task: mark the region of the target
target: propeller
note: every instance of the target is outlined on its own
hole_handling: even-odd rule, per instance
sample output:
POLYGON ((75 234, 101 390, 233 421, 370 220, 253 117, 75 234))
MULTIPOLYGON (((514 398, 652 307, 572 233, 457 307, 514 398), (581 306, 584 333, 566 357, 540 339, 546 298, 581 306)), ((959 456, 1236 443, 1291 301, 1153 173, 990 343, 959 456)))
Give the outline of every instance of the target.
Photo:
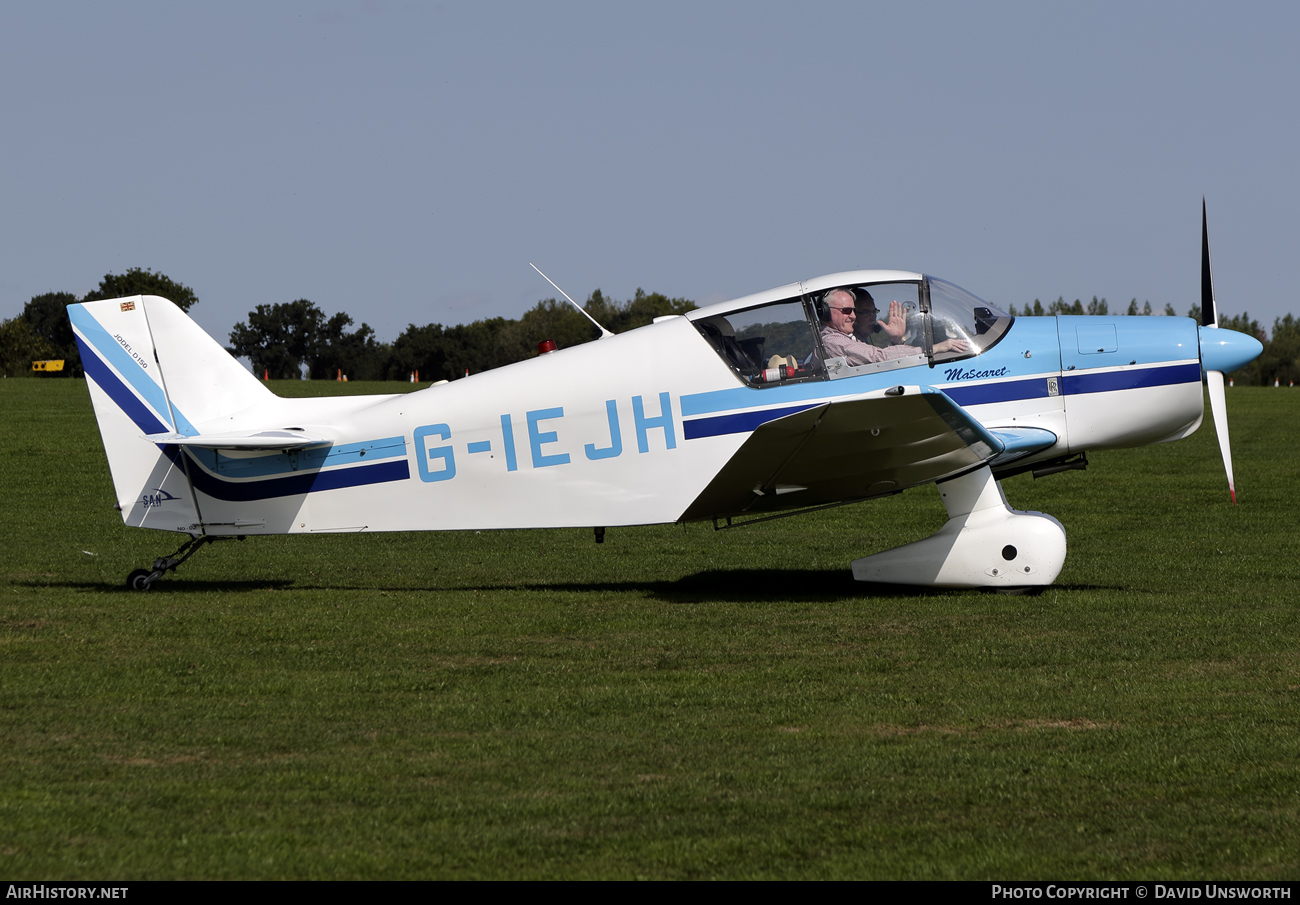
MULTIPOLYGON (((1228 481, 1232 502, 1236 506, 1236 497, 1227 421, 1223 370, 1205 370, 1212 414, 1228 481)), ((1208 224, 1205 198, 1203 198, 1202 245, 1201 328, 1218 328, 1219 319, 1214 296, 1208 236, 1208 224)))

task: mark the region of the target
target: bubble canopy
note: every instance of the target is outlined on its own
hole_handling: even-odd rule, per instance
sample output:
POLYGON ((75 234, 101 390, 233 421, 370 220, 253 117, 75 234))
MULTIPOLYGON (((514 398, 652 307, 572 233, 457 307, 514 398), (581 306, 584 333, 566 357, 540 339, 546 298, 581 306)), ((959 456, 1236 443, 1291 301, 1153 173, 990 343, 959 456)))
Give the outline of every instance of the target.
POLYGON ((828 275, 691 312, 688 317, 742 381, 757 388, 797 381, 834 379, 870 371, 889 370, 971 358, 992 347, 1005 335, 1013 319, 1008 313, 951 282, 923 274, 894 271, 856 271, 828 275))

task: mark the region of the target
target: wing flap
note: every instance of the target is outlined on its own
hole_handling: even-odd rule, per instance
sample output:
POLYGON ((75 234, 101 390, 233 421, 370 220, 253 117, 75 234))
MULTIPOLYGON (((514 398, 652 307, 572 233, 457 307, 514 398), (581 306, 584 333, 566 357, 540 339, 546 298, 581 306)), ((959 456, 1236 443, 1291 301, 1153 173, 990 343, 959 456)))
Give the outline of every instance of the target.
POLYGON ((1004 444, 944 393, 931 387, 907 387, 890 391, 837 400, 760 425, 683 514, 682 521, 763 512, 887 495, 910 487, 951 477, 994 459, 1004 450, 1004 444))

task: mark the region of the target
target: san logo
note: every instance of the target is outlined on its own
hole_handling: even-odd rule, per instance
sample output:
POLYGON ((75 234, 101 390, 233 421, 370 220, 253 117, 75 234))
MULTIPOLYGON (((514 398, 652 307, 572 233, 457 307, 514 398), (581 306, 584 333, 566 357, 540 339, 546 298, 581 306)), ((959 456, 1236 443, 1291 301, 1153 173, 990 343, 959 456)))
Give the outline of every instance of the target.
POLYGON ((160 488, 154 488, 153 492, 144 494, 140 501, 142 506, 146 511, 152 508, 160 507, 164 502, 179 499, 160 488))

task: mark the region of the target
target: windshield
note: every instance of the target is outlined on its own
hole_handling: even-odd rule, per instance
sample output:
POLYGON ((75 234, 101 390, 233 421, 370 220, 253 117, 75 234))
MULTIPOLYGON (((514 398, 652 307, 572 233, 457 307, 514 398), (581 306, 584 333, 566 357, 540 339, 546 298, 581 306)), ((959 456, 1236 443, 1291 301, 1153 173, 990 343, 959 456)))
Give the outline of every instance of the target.
POLYGON ((934 351, 933 362, 947 361, 979 354, 994 345, 1005 333, 1013 320, 1007 313, 950 282, 933 277, 927 277, 932 329, 932 346, 936 347, 947 340, 957 340, 969 347, 965 350, 934 351))

